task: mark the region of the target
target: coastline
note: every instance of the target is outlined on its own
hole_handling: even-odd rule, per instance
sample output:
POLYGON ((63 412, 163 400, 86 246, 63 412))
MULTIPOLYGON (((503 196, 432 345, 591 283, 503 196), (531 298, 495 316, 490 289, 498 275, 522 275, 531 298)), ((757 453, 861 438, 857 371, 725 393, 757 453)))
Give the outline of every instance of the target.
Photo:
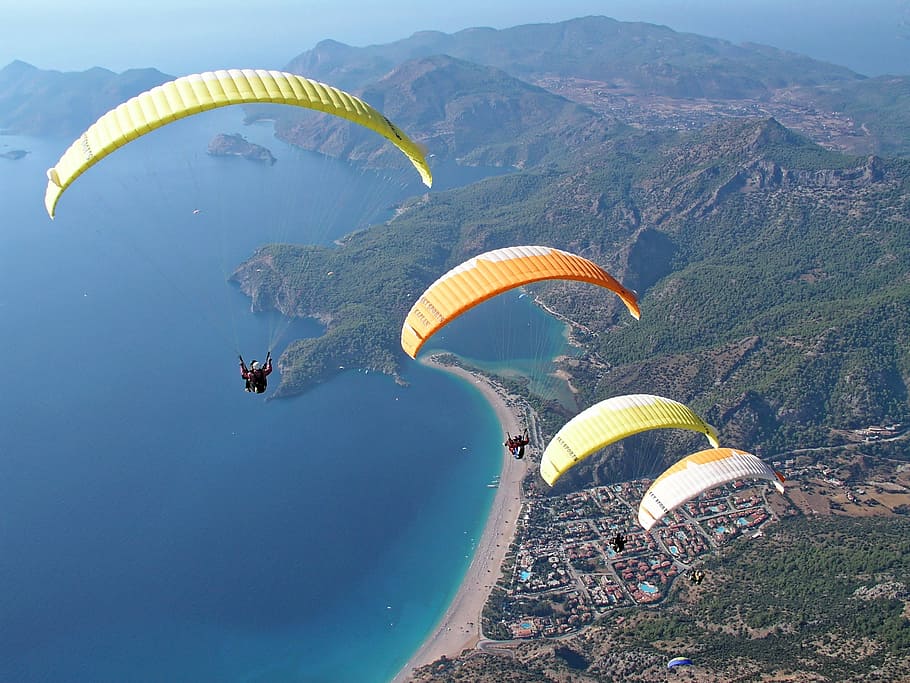
MULTIPOLYGON (((481 629, 482 610, 499 576, 499 570, 515 536, 516 523, 521 512, 523 500, 521 483, 528 470, 528 459, 515 460, 503 446, 503 461, 499 487, 471 563, 453 600, 440 620, 411 658, 392 680, 392 683, 406 683, 417 668, 431 663, 443 656, 454 659, 466 649, 474 649, 482 638, 481 629)), ((428 357, 419 361, 424 364, 455 375, 474 385, 489 403, 502 427, 504 433, 517 431, 524 421, 522 415, 508 403, 501 391, 482 374, 458 367, 443 365, 428 357)))

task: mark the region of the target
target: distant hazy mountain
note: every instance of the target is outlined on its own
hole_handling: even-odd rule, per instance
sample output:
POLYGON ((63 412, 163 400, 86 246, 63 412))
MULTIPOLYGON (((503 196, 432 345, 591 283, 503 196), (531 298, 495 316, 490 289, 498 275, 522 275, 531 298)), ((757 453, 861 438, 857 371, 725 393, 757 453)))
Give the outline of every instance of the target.
MULTIPOLYGON (((735 45, 726 41, 679 32, 653 24, 620 22, 604 17, 586 17, 559 23, 528 25, 501 30, 474 28, 451 34, 424 31, 394 43, 356 48, 333 41, 324 41, 289 62, 287 69, 366 94, 406 62, 442 54, 471 63, 488 66, 579 103, 616 120, 645 128, 697 128, 719 118, 771 115, 822 144, 857 153, 910 154, 910 77, 867 78, 844 68, 796 54, 757 44, 735 45)), ((433 134, 420 120, 409 131, 416 136, 432 138, 433 134)), ((448 96, 443 79, 432 95, 439 100, 448 96)))
MULTIPOLYGON (((587 17, 559 23, 520 26, 502 30, 475 28, 451 34, 423 32, 393 43, 356 48, 327 40, 290 61, 287 69, 356 93, 381 110, 436 155, 458 158, 463 163, 522 167, 548 159, 561 148, 586 147, 620 123, 646 129, 696 129, 719 119, 771 116, 823 145, 856 153, 910 155, 910 77, 866 78, 844 68, 766 46, 739 45, 643 23, 620 22, 603 17, 587 17)), ((117 75, 100 68, 78 73, 43 71, 16 61, 0 71, 0 129, 33 134, 76 134, 114 104, 171 77, 154 70, 136 70, 117 75)), ((379 164, 392 163, 387 143, 333 119, 284 108, 247 108, 249 118, 278 118, 278 136, 308 149, 379 164)))
MULTIPOLYGON (((501 70, 442 55, 405 61, 382 78, 357 93, 414 136, 433 154, 439 157, 453 157, 466 164, 524 167, 538 163, 552 154, 565 155, 567 151, 592 142, 602 142, 617 126, 610 118, 596 113, 587 107, 508 75, 501 70)), ((398 155, 369 131, 355 130, 345 121, 284 107, 277 115, 276 129, 278 137, 301 147, 331 155, 359 159, 381 159, 380 164, 395 163, 398 155)))
POLYGON ((154 69, 135 69, 118 74, 99 67, 82 72, 63 72, 42 70, 21 61, 15 61, 0 70, 0 128, 20 134, 41 135, 78 135, 103 113, 125 100, 143 91, 173 78, 154 69))
POLYGON ((389 44, 355 48, 333 41, 324 41, 290 61, 288 69, 347 88, 357 88, 380 77, 406 60, 442 54, 502 69, 513 76, 527 80, 550 76, 570 76, 631 86, 645 93, 689 97, 756 97, 782 87, 864 79, 853 71, 762 45, 736 45, 722 40, 674 31, 664 26, 616 21, 606 17, 585 17, 558 23, 525 25, 507 29, 473 28, 450 34, 426 31, 389 44))

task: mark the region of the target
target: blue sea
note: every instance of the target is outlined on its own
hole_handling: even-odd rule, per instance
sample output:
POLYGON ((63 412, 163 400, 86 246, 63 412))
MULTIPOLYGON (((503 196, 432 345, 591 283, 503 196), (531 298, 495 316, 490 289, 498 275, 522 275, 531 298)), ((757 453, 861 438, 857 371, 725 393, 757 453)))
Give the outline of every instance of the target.
MULTIPOLYGON (((0 680, 20 683, 246 683, 387 681, 402 667, 445 611, 472 558, 495 492, 486 485, 501 469, 501 427, 477 390, 469 384, 411 361, 404 388, 383 375, 352 367, 298 398, 271 401, 243 392, 235 354, 261 359, 270 344, 277 353, 295 337, 320 334, 318 324, 250 312, 248 299, 225 280, 233 268, 270 240, 326 243, 383 217, 400 198, 423 191, 412 168, 375 173, 293 150, 272 139, 269 127, 241 128, 239 111, 223 110, 171 125, 131 144, 86 173, 62 197, 53 223, 43 209, 45 173, 71 141, 0 137, 0 151, 28 149, 21 161, 0 160, 0 345, 6 365, 7 387, 0 398, 0 680), (267 144, 280 160, 273 166, 206 156, 205 147, 215 133, 238 131, 267 144)), ((489 332, 482 315, 454 330, 465 338, 489 332)), ((441 188, 473 178, 444 167, 436 170, 441 188)), ((546 333, 561 340, 562 327, 544 315, 546 333)), ((530 298, 512 297, 510 306, 528 311, 530 298)))

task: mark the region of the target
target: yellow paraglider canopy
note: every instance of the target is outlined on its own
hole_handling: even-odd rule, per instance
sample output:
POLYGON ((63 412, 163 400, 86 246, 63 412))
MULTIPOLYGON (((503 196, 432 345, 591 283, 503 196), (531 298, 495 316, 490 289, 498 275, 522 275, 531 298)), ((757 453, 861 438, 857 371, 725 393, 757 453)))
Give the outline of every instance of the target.
POLYGON ((691 409, 676 401, 658 396, 643 394, 635 394, 610 398, 588 408, 573 418, 560 429, 545 449, 540 466, 541 477, 552 486, 566 471, 585 458, 608 445, 632 435, 652 429, 669 428, 687 429, 704 433, 712 446, 718 447, 716 430, 691 409))
POLYGON ((313 109, 344 118, 370 129, 388 139, 408 157, 428 187, 432 182, 432 175, 421 148, 378 111, 358 98, 334 87, 293 74, 275 71, 245 69, 241 70, 222 70, 185 76, 155 87, 132 98, 103 115, 69 147, 54 167, 48 170, 45 203, 49 216, 53 219, 58 198, 70 184, 90 167, 114 151, 140 136, 176 120, 209 110, 230 105, 257 103, 278 103, 313 109))

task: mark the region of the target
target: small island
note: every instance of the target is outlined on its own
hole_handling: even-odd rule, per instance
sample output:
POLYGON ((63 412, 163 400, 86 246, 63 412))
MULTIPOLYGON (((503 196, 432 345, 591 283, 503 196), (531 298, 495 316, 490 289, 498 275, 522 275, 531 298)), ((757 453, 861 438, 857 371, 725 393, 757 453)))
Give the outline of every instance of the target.
POLYGON ((215 156, 237 156, 254 161, 267 163, 272 166, 277 160, 268 148, 248 141, 240 134, 219 134, 212 139, 208 146, 208 154, 215 156))
POLYGON ((3 158, 11 160, 17 160, 21 159, 27 155, 29 151, 18 149, 0 152, 0 158, 3 158))

